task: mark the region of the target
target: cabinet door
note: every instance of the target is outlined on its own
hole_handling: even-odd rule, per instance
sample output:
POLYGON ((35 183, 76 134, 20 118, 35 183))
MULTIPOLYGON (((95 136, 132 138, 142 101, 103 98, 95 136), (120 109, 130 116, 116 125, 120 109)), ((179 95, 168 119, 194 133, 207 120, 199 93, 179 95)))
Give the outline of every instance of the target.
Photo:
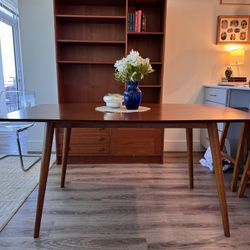
POLYGON ((111 136, 111 154, 118 156, 136 156, 141 155, 139 156, 162 155, 163 137, 163 129, 150 129, 146 128, 140 129, 125 129, 121 128, 119 129, 112 129, 111 136))

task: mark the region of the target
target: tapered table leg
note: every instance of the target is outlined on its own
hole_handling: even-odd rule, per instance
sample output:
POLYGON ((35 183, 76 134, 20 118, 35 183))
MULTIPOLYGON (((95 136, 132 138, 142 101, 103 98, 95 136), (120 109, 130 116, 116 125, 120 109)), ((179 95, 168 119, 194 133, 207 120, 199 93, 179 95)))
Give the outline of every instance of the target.
POLYGON ((249 176, 250 166, 250 150, 248 153, 248 156, 244 171, 242 176, 238 192, 238 195, 240 198, 244 196, 244 193, 247 187, 249 177, 247 176, 249 176))
POLYGON ((34 232, 34 238, 38 238, 40 233, 40 228, 42 216, 43 207, 46 188, 50 160, 52 144, 53 140, 54 128, 54 124, 52 123, 47 123, 46 125, 46 129, 44 143, 43 153, 40 172, 39 188, 38 192, 37 205, 36 216, 34 232))
MULTIPOLYGON (((244 146, 246 142, 247 148, 247 160, 245 165, 243 174, 241 180, 238 192, 238 196, 243 198, 245 190, 247 187, 248 182, 249 178, 250 166, 250 126, 249 122, 245 122, 244 125, 244 131, 245 133, 243 135, 245 139, 244 144, 243 142, 244 146)), ((243 147, 242 145, 239 146, 243 147)))
POLYGON ((225 236, 230 237, 230 233, 228 215, 227 205, 226 198, 224 183, 224 178, 222 168, 222 162, 221 155, 220 146, 217 127, 216 123, 208 123, 208 131, 211 149, 213 161, 213 164, 215 172, 216 182, 219 199, 223 225, 224 231, 225 236))
POLYGON ((190 189, 193 189, 194 185, 193 178, 193 132, 192 128, 187 128, 186 131, 187 150, 188 154, 188 159, 189 175, 189 185, 190 189))
POLYGON ((239 176, 240 170, 240 166, 243 161, 242 160, 244 149, 245 144, 247 135, 248 125, 247 123, 244 123, 241 128, 240 138, 237 150, 235 162, 234 166, 233 175, 231 183, 231 189, 234 193, 235 192, 237 191, 237 187, 239 176))
POLYGON ((229 122, 225 122, 224 125, 220 141, 220 150, 223 151, 224 149, 226 139, 230 124, 229 122))
POLYGON ((61 183, 61 188, 64 188, 65 184, 65 179, 66 175, 67 167, 68 154, 70 141, 71 133, 71 128, 65 128, 64 131, 63 147, 62 162, 62 166, 61 183))

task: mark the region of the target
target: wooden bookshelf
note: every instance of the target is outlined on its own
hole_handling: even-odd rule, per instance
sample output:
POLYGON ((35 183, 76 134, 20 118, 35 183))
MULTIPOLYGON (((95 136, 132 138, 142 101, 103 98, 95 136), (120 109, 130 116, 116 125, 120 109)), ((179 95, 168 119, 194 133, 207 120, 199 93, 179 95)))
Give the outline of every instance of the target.
MULTIPOLYGON (((164 54, 165 32, 166 0, 54 0, 56 49, 57 53, 57 66, 59 103, 80 103, 89 102, 102 103, 102 97, 108 93, 123 93, 125 85, 114 80, 114 65, 115 61, 127 55, 131 49, 138 50, 143 57, 149 57, 155 72, 146 77, 141 81, 140 86, 143 92, 142 105, 148 103, 161 103, 162 94, 164 54), (128 32, 128 13, 140 9, 145 13, 147 20, 145 32, 128 32)), ((164 131, 160 129, 73 129, 69 158, 70 163, 127 163, 131 162, 161 163, 163 159, 163 137, 164 131)), ((58 130, 56 135, 57 143, 57 162, 61 163, 62 141, 62 131, 58 130)))

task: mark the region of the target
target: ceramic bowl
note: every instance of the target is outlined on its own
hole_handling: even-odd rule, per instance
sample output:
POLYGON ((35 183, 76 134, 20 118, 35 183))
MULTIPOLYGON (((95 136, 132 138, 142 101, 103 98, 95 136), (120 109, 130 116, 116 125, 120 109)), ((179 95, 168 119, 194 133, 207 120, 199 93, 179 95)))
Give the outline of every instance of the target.
POLYGON ((106 104, 106 106, 110 107, 111 108, 119 108, 121 107, 124 100, 124 97, 122 95, 118 94, 108 94, 104 96, 103 99, 106 104))

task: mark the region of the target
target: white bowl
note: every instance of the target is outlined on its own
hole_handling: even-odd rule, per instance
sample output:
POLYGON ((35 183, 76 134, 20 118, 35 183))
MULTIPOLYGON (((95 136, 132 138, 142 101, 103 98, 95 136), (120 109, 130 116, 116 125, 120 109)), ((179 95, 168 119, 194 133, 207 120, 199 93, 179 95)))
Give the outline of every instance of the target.
POLYGON ((121 107, 124 100, 124 97, 122 95, 118 94, 108 94, 104 96, 103 99, 106 104, 106 106, 110 107, 111 108, 119 108, 121 107))

